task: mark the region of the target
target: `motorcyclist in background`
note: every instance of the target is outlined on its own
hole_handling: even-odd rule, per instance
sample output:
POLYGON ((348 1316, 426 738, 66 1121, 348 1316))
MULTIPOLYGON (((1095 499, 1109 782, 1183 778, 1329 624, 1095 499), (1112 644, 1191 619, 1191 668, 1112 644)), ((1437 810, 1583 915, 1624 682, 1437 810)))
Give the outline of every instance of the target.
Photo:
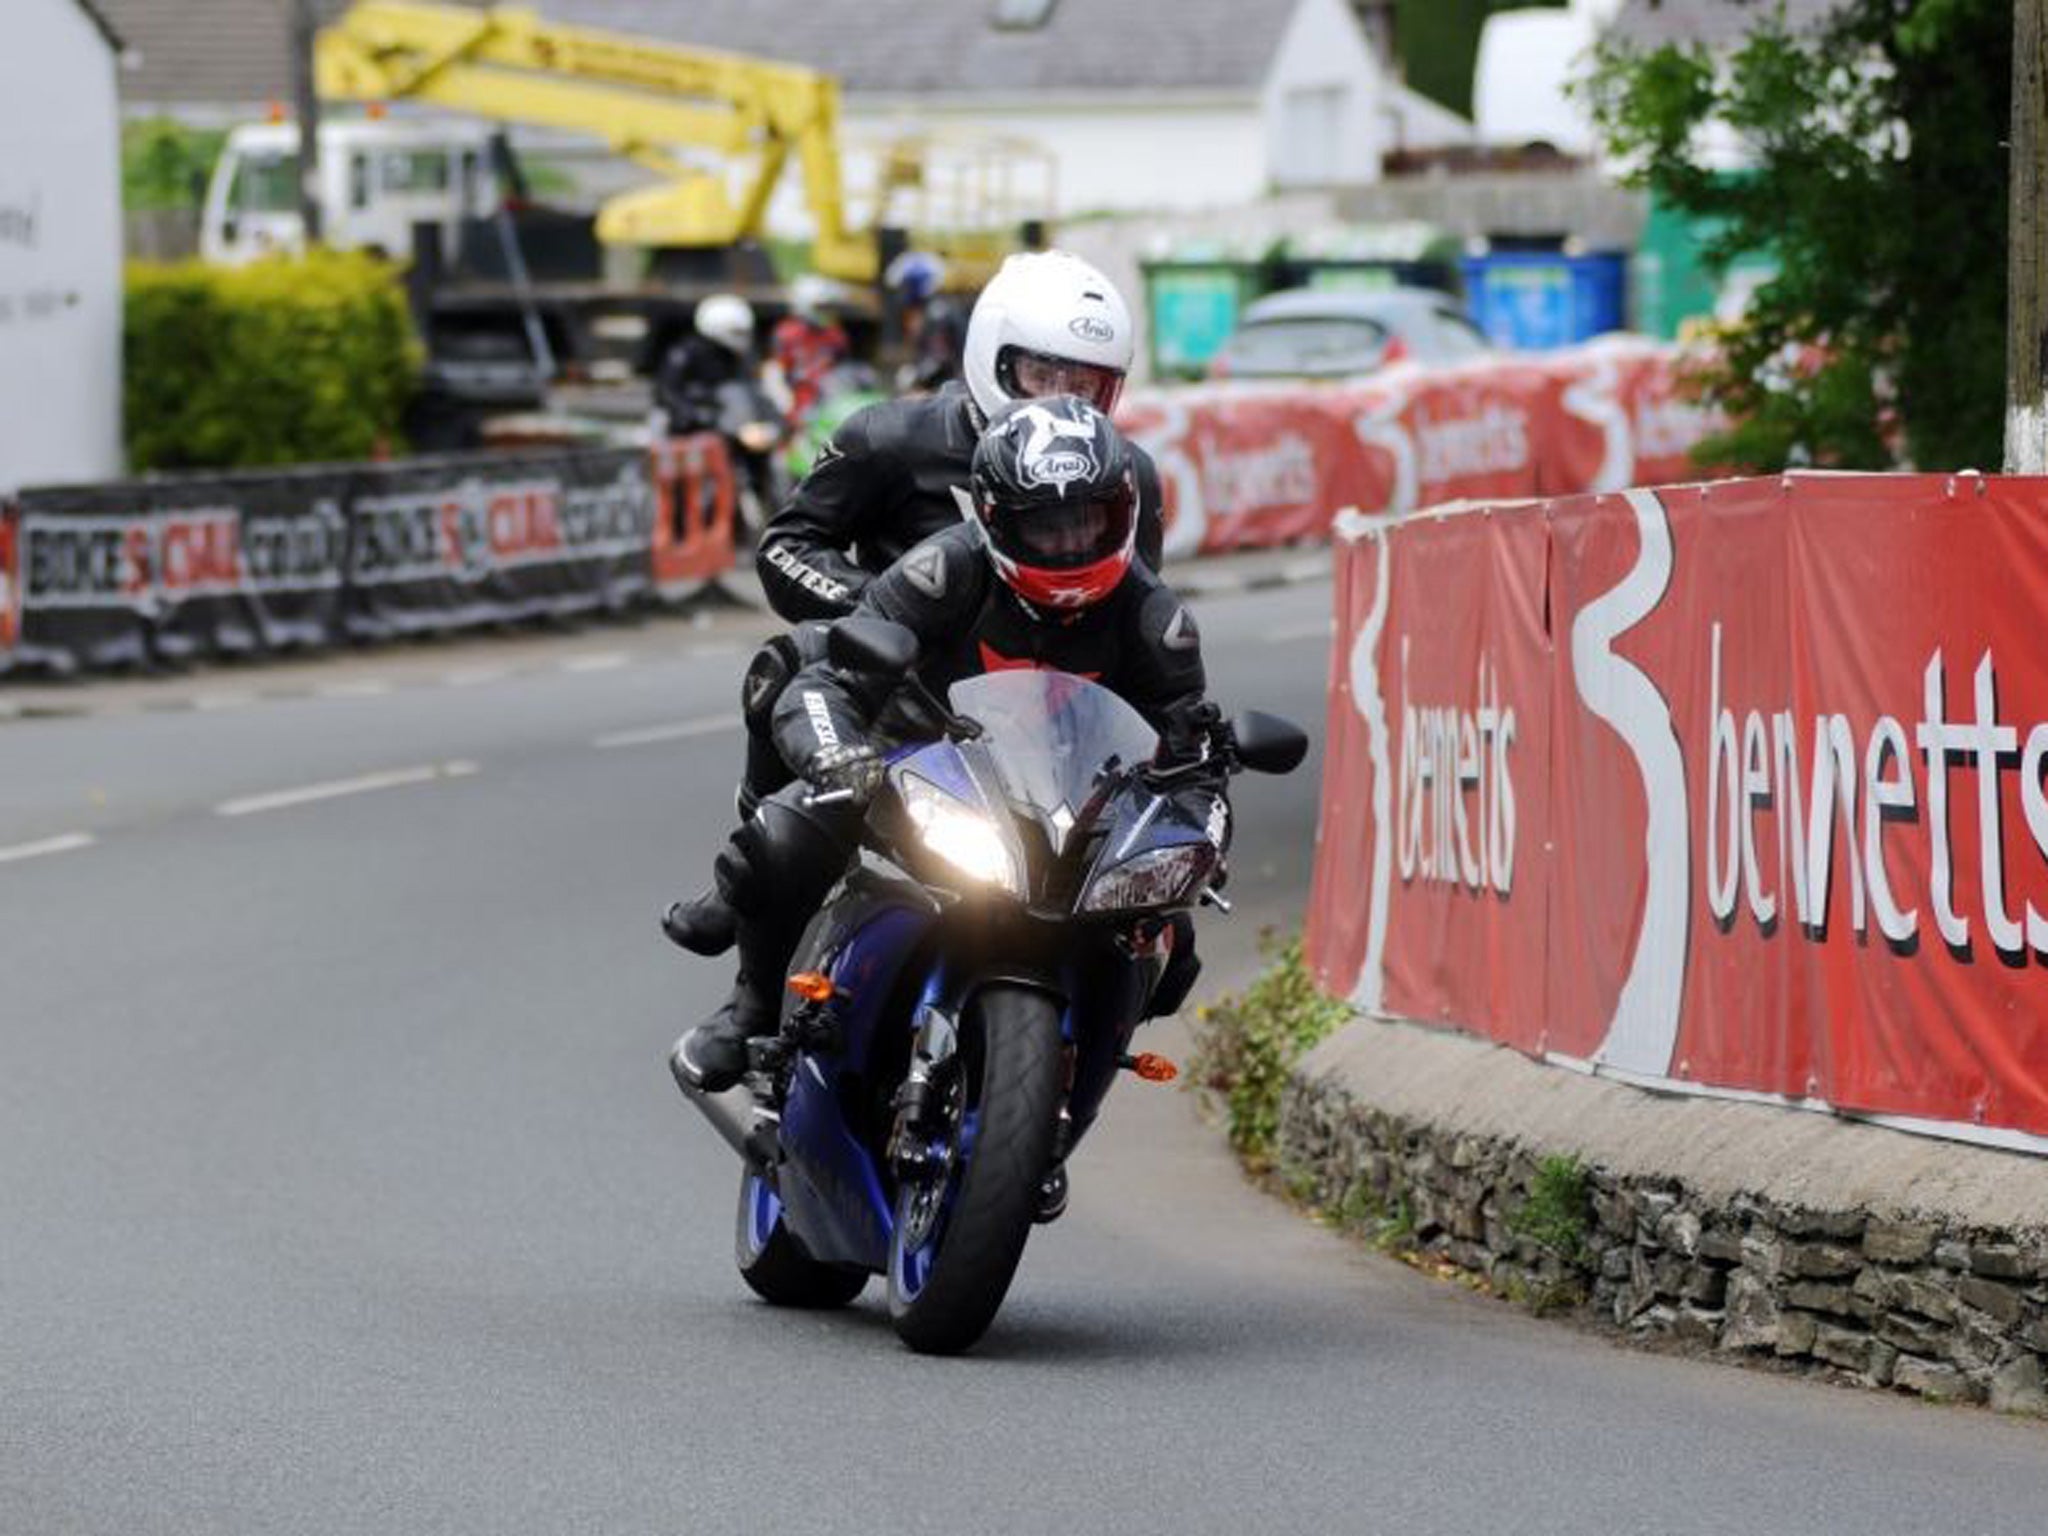
POLYGON ((883 276, 895 298, 900 319, 905 357, 896 374, 895 383, 898 394, 930 393, 960 375, 968 316, 968 306, 958 297, 943 291, 946 263, 933 253, 912 249, 896 257, 883 276))
MULTIPOLYGON (((1195 623, 1177 596, 1137 559, 1137 454, 1099 409, 1077 396, 1022 400, 1003 408, 970 455, 970 518, 929 537, 865 586, 855 614, 901 623, 921 642, 915 677, 939 699, 961 678, 1009 668, 1057 669, 1097 680, 1136 707, 1161 735, 1160 764, 1190 770, 1173 788, 1209 797, 1200 812, 1227 827, 1227 813, 1214 810, 1221 783, 1201 776, 1216 712, 1204 701, 1205 677, 1195 623)), ((804 928, 857 845, 862 818, 892 746, 940 734, 905 698, 902 678, 845 673, 819 658, 799 671, 774 708, 774 741, 804 779, 770 794, 716 858, 717 888, 738 918, 739 973, 728 1003, 677 1041, 671 1066, 682 1081, 714 1093, 739 1082, 747 1064, 747 1039, 777 1032, 782 979, 804 928), (806 804, 819 790, 849 792, 843 803, 806 804)), ((1162 981, 1162 1002, 1176 1007, 1193 978, 1191 949, 1170 987, 1162 981)))
POLYGON ((813 273, 797 277, 790 286, 790 312, 773 327, 770 340, 771 362, 787 392, 792 428, 801 428, 818 405, 827 378, 852 355, 846 331, 827 313, 834 291, 830 281, 813 273))
POLYGON ((667 412, 671 433, 717 430, 720 416, 719 392, 725 385, 752 379, 755 318, 751 305, 735 294, 723 293, 706 296, 695 308, 692 333, 675 342, 662 359, 656 378, 656 402, 667 412))
MULTIPOLYGON (((1113 409, 1135 352, 1132 322, 1120 293, 1099 270, 1069 252, 1051 251, 1012 255, 983 291, 968 327, 962 380, 931 395, 878 403, 852 415, 834 435, 761 538, 756 564, 768 600, 778 615, 799 627, 764 644, 745 672, 741 705, 748 732, 746 765, 738 796, 741 818, 750 817, 761 799, 789 782, 790 772, 771 736, 771 717, 787 683, 799 668, 824 656, 823 623, 851 611, 870 581, 921 540, 963 520, 970 464, 981 429, 990 418, 1018 400, 1062 393, 1078 394, 1105 413, 1113 409)), ((670 907, 662 923, 672 941, 698 954, 719 955, 732 945, 735 918, 714 889, 670 907)), ((1157 571, 1163 535, 1158 473, 1147 453, 1130 446, 1136 497, 1136 558, 1157 571)))

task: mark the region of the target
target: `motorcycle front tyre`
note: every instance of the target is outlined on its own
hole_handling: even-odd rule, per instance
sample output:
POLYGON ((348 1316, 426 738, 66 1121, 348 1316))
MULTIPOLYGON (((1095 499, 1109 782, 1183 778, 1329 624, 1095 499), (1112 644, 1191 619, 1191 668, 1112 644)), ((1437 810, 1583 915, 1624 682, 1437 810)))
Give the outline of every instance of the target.
POLYGON ((779 1200, 764 1178, 749 1168, 741 1179, 734 1254, 742 1279, 754 1292, 772 1305, 802 1309, 831 1309, 847 1306, 860 1295, 870 1275, 859 1267, 821 1263, 808 1255, 784 1225, 779 1200))
POLYGON ((1059 1006, 1042 992, 998 983, 976 991, 963 1013, 960 1059, 965 1075, 965 1110, 974 1116, 975 1132, 935 1241, 928 1271, 912 1292, 907 1283, 901 1252, 891 1252, 889 1302, 893 1325, 904 1343, 919 1353, 953 1354, 973 1346, 991 1324, 1013 1278, 1036 1215, 1039 1187, 1051 1159, 1064 1062, 1059 1006))

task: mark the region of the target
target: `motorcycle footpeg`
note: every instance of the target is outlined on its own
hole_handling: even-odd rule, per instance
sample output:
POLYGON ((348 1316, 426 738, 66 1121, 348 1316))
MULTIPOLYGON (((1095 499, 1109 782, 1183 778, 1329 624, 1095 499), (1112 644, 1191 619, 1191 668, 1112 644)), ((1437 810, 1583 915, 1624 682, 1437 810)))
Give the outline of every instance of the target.
POLYGON ((746 1043, 750 1072, 772 1079, 786 1066, 792 1053, 789 1042, 777 1037, 753 1037, 746 1043))

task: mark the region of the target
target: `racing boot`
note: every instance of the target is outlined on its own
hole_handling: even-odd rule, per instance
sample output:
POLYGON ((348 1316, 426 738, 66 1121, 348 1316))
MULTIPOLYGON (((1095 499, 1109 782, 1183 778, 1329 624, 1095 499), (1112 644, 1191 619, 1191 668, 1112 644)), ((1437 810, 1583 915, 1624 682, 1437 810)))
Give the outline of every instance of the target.
POLYGON ((740 969, 730 997, 712 1016, 679 1037, 669 1056, 672 1073, 684 1089, 716 1094, 739 1084, 749 1067, 748 1044, 754 1038, 772 1038, 779 1032, 781 985, 795 941, 773 923, 745 922, 739 925, 740 969))
POLYGON ((725 953, 735 946, 739 916, 715 884, 690 900, 672 903, 662 916, 661 927, 666 936, 679 947, 701 956, 714 957, 725 953))
POLYGON ((669 1059, 672 1074, 685 1092, 719 1093, 739 1084, 748 1066, 747 1046, 749 1035, 740 1021, 736 1001, 730 1000, 711 1016, 682 1035, 672 1048, 669 1059))

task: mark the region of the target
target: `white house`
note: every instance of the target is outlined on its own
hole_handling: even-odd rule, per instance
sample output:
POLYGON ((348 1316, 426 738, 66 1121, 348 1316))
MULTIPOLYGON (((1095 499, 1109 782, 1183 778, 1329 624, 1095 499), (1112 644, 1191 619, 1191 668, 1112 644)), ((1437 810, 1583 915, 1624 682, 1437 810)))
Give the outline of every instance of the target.
POLYGON ((0 495, 26 484, 111 477, 121 469, 122 238, 117 64, 120 43, 88 0, 8 0, 0 19, 0 495))

